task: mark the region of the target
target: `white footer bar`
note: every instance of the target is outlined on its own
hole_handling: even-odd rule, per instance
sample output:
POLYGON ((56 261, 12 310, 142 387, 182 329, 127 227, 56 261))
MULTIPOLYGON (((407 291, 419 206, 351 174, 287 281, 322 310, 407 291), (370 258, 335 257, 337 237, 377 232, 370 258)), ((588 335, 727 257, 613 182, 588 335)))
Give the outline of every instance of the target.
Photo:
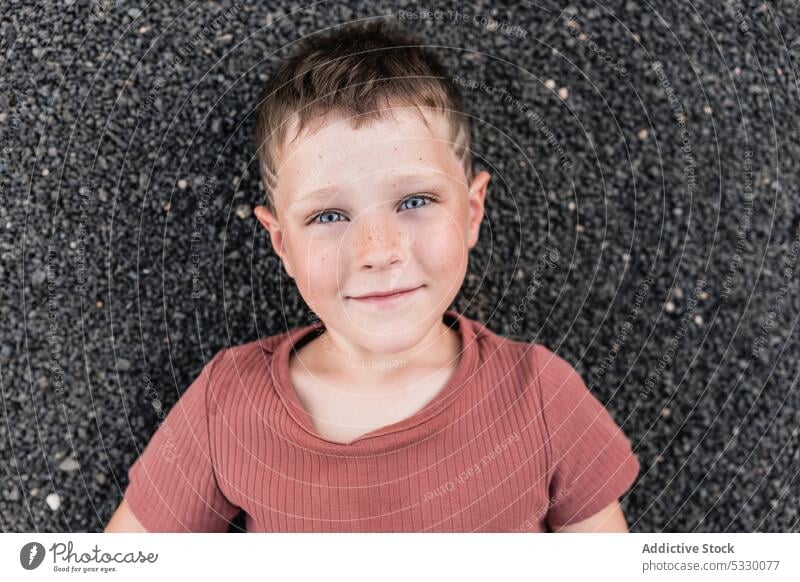
POLYGON ((327 580, 420 582, 439 578, 459 581, 480 580, 527 581, 546 574, 568 579, 661 580, 719 580, 800 581, 800 534, 446 534, 37 534, 0 534, 0 568, 6 580, 73 580, 94 579, 141 582, 151 576, 190 575, 217 576, 226 581, 238 576, 263 575, 267 580, 322 579, 327 580))

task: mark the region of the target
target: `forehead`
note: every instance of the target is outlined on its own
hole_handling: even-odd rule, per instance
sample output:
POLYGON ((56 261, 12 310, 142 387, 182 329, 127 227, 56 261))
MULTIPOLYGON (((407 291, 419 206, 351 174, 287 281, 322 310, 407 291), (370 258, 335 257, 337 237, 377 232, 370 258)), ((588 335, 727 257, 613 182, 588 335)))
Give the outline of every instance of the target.
MULTIPOLYGON (((453 151, 449 136, 449 125, 444 115, 428 110, 424 112, 427 126, 418 109, 399 109, 355 129, 346 117, 330 115, 318 126, 307 128, 292 142, 288 143, 278 162, 277 175, 277 199, 287 203, 299 202, 307 193, 326 187, 345 187, 349 184, 377 184, 401 175, 439 176, 443 180, 457 179, 464 180, 462 168, 453 151)), ((289 129, 289 135, 295 135, 296 119, 289 129)))

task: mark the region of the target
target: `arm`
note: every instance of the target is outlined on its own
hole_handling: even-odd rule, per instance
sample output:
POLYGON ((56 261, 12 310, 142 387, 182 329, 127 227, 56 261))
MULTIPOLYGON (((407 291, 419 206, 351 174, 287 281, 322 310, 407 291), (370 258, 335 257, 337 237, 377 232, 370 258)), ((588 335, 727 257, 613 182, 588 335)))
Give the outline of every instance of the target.
POLYGON ((207 408, 207 387, 210 391, 212 371, 225 352, 221 351, 207 365, 171 409, 138 458, 128 470, 129 483, 124 491, 123 500, 105 531, 192 532, 226 532, 230 521, 241 509, 229 501, 219 486, 213 464, 209 412, 207 408))
POLYGON ((133 513, 128 505, 124 497, 106 527, 103 533, 146 533, 147 531, 138 520, 133 513))
POLYGON ((619 501, 615 501, 597 513, 582 521, 562 526, 553 531, 563 533, 586 533, 590 532, 603 533, 628 533, 628 528, 627 523, 620 505, 619 501))

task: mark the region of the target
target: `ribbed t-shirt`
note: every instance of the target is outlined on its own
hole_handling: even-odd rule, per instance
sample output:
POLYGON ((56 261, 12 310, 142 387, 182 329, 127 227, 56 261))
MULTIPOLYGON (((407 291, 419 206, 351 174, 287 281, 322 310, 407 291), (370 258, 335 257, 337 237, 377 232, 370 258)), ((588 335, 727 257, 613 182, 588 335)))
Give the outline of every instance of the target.
POLYGON ((230 521, 242 511, 247 532, 541 532, 586 519, 621 497, 634 483, 641 467, 629 440, 571 365, 542 344, 511 340, 450 309, 442 319, 460 334, 462 346, 457 366, 442 390, 413 415, 365 434, 345 445, 320 437, 290 381, 289 354, 324 331, 324 323, 318 322, 217 352, 171 409, 127 474, 130 480, 123 496, 145 530, 156 532, 228 532, 230 521))

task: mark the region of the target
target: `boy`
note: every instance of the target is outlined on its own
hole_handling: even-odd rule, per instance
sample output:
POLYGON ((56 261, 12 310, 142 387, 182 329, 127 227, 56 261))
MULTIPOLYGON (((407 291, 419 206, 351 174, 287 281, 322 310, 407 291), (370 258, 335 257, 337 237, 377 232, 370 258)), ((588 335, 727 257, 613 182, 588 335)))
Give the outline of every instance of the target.
POLYGON ((477 243, 490 174, 483 171, 473 176, 468 122, 458 90, 434 55, 382 21, 345 28, 326 37, 311 36, 272 78, 262 94, 256 132, 267 202, 255 211, 285 269, 320 322, 218 352, 176 404, 129 472, 130 484, 106 531, 227 531, 231 519, 243 510, 247 531, 314 532, 628 531, 618 499, 632 484, 641 468, 628 440, 570 365, 541 344, 513 341, 448 308, 457 295, 467 270, 469 252, 477 243))

